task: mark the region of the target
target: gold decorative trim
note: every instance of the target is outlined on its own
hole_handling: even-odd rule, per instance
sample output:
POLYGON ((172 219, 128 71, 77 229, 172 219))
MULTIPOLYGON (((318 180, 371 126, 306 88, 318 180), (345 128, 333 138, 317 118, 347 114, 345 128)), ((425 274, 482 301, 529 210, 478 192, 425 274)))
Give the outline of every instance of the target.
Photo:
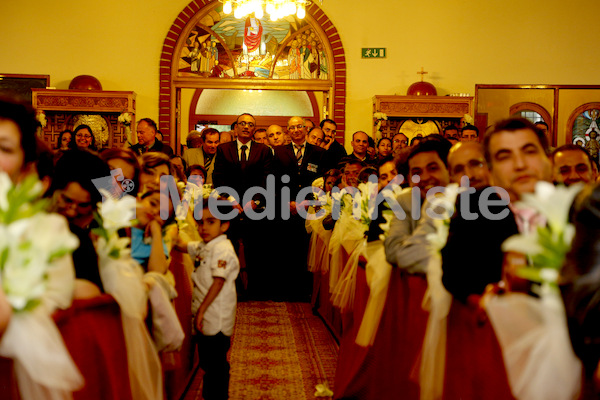
POLYGON ((374 96, 374 111, 385 113, 389 117, 410 117, 451 118, 461 118, 466 114, 473 115, 473 97, 424 96, 374 96))

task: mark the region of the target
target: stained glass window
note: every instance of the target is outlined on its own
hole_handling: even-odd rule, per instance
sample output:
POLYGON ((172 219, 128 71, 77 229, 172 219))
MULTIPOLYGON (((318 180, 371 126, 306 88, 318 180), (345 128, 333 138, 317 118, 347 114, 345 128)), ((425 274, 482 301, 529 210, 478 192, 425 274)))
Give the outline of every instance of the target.
POLYGON ((300 20, 293 15, 272 22, 266 17, 260 20, 251 16, 244 19, 236 19, 232 14, 227 15, 222 12, 222 6, 218 6, 200 20, 190 32, 179 58, 179 76, 192 76, 209 78, 288 79, 329 79, 329 61, 323 44, 314 28, 305 20, 300 20))
POLYGON ((572 142, 587 149, 590 154, 597 162, 599 161, 600 141, 600 129, 598 125, 598 119, 600 115, 600 109, 588 109, 577 116, 573 122, 572 133, 572 142))

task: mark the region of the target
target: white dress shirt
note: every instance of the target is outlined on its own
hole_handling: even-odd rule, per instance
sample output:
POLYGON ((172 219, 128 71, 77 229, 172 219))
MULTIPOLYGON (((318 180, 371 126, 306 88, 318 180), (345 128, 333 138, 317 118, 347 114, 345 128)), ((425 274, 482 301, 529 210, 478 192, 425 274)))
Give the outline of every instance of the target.
POLYGON ((237 299, 235 282, 240 270, 239 261, 231 243, 224 233, 207 243, 201 242, 189 242, 188 247, 188 253, 195 262, 195 269, 191 276, 194 284, 192 304, 192 312, 194 317, 213 283, 213 278, 217 277, 225 279, 224 286, 205 312, 203 322, 203 335, 213 336, 220 332, 227 336, 231 336, 234 328, 237 299))

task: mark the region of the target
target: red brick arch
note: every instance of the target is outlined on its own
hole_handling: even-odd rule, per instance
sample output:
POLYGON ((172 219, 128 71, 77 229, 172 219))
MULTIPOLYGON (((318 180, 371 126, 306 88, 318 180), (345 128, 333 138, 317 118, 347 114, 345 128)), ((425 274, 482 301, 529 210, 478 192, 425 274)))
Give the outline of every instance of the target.
MULTIPOLYGON (((178 63, 176 51, 178 38, 194 18, 194 16, 206 6, 213 5, 219 0, 193 0, 186 6, 176 18, 169 31, 164 41, 159 66, 159 112, 158 123, 166 139, 170 137, 173 130, 171 112, 174 99, 174 89, 172 83, 172 65, 178 63)), ((312 16, 326 34, 326 38, 333 54, 333 61, 330 69, 333 82, 333 106, 328 117, 335 120, 338 126, 337 137, 343 144, 345 126, 346 76, 346 67, 345 54, 341 39, 334 25, 321 9, 313 2, 306 10, 307 16, 312 16)), ((228 82, 223 82, 225 88, 228 82)))

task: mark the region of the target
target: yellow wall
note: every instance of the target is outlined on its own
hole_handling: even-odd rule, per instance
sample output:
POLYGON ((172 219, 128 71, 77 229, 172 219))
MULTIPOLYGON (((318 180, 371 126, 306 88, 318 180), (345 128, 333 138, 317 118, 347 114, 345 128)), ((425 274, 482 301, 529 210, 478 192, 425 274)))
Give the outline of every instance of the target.
MULTIPOLYGON (((417 71, 423 66, 429 73, 425 78, 437 87, 439 96, 454 92, 474 93, 475 84, 600 84, 600 53, 594 50, 595 38, 590 24, 585 22, 585 15, 600 15, 600 1, 596 0, 468 0, 446 1, 398 0, 323 0, 322 8, 337 28, 344 46, 348 68, 346 116, 348 132, 371 129, 372 99, 374 95, 404 95, 409 85, 418 79, 417 71), (361 47, 387 47, 387 59, 360 59, 361 47)), ((56 0, 1 0, 0 9, 0 73, 50 74, 52 86, 64 90, 75 75, 88 74, 98 77, 106 90, 132 90, 137 92, 137 117, 157 118, 159 60, 163 42, 170 26, 189 0, 110 0, 95 1, 56 0)))

